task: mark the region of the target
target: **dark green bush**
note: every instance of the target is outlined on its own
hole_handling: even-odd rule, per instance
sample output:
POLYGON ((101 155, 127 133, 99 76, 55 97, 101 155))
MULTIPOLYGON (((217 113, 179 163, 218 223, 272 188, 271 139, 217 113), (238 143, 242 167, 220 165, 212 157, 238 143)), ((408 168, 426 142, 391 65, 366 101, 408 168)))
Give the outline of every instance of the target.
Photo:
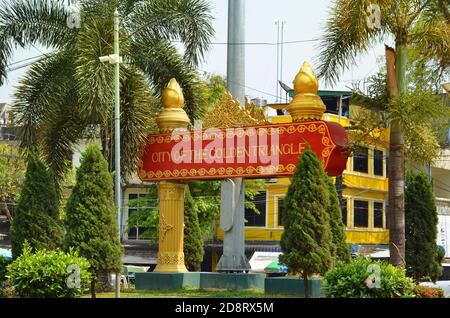
POLYGON ((59 213, 60 207, 58 195, 54 181, 54 176, 50 169, 37 157, 33 155, 29 159, 25 179, 17 205, 14 210, 14 217, 11 224, 11 235, 12 253, 13 259, 16 259, 22 251, 24 242, 27 241, 33 250, 38 250, 42 249, 51 250, 56 249, 61 247, 64 233, 59 213))
POLYGON ((406 176, 405 207, 405 230, 406 246, 405 255, 407 274, 417 282, 427 280, 435 282, 442 275, 442 266, 441 264, 443 255, 436 244, 437 233, 438 217, 433 188, 428 176, 423 172, 418 172, 408 171, 406 176))
POLYGON ((5 256, 0 255, 0 288, 1 288, 3 283, 6 279, 7 272, 7 268, 6 267, 12 262, 4 257, 5 256))
POLYGON ((65 216, 66 234, 64 240, 64 246, 67 251, 73 248, 82 256, 89 260, 92 277, 91 294, 95 296, 96 286, 103 290, 111 287, 108 283, 109 272, 121 271, 122 266, 121 261, 122 249, 118 235, 118 226, 114 204, 114 185, 112 176, 108 171, 108 164, 97 145, 90 145, 82 155, 81 164, 76 173, 76 184, 72 191, 65 208, 65 216))
POLYGON ((30 247, 26 242, 21 256, 8 266, 8 270, 10 278, 10 284, 14 289, 14 295, 18 297, 41 298, 72 298, 81 296, 88 288, 90 283, 89 262, 84 258, 78 256, 77 252, 69 251, 69 253, 65 253, 61 251, 51 251, 39 250, 33 255, 30 247), (77 266, 80 271, 78 276, 72 267, 77 266), (76 277, 79 277, 79 281, 75 281, 76 277))
POLYGON ((367 258, 359 257, 346 264, 340 262, 324 276, 323 287, 326 297, 337 298, 414 298, 413 285, 413 280, 405 275, 405 271, 403 268, 395 267, 383 261, 373 261, 367 258), (377 276, 379 279, 377 283, 377 276))

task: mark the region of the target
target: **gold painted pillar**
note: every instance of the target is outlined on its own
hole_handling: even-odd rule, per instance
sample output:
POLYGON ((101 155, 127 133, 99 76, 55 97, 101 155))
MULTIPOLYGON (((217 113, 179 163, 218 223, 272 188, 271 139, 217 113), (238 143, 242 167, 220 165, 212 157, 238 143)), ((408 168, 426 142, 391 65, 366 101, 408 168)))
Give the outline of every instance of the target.
MULTIPOLYGON (((167 182, 165 181, 158 184, 159 206, 159 248, 156 268, 154 272, 187 272, 184 262, 184 201, 186 184, 181 182, 167 182)), ((176 80, 172 78, 162 94, 162 103, 164 108, 160 113, 156 120, 161 133, 169 133, 178 128, 186 129, 190 122, 186 112, 182 109, 184 106, 184 98, 180 87, 176 80)))

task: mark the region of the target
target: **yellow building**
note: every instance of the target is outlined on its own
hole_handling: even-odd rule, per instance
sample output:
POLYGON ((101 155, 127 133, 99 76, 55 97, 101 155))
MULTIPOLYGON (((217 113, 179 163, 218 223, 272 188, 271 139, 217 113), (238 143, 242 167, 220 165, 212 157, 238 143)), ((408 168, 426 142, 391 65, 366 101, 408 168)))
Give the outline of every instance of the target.
MULTIPOLYGON (((386 164, 387 144, 379 144, 368 144, 355 150, 347 162, 347 167, 342 176, 342 185, 343 220, 345 225, 346 239, 348 243, 352 245, 352 250, 357 251, 361 246, 372 247, 389 244, 389 233, 386 227, 386 210, 388 191, 388 184, 386 164)), ((282 221, 283 201, 290 183, 289 178, 273 178, 266 181, 266 189, 256 196, 254 202, 261 214, 258 215, 251 211, 246 211, 246 216, 245 238, 249 257, 253 251, 280 251, 279 242, 283 229, 282 221)), ((348 116, 350 108, 348 98, 345 106, 342 105, 342 97, 349 97, 350 92, 318 91, 328 110, 321 118, 326 121, 338 122, 345 127, 350 127, 350 120, 348 116), (337 114, 340 107, 341 116, 337 114)), ((288 104, 269 105, 278 109, 278 115, 268 117, 273 124, 292 122, 291 116, 280 110, 288 104)), ((218 226, 216 232, 217 240, 223 240, 223 233, 218 226)), ((221 250, 216 250, 219 254, 221 250)))

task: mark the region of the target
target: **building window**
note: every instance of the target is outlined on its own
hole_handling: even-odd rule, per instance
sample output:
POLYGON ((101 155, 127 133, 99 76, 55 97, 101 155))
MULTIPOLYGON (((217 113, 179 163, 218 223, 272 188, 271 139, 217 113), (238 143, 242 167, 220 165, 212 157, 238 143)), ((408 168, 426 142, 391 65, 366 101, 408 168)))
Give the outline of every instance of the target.
POLYGON ((374 228, 383 228, 383 203, 379 202, 375 202, 373 203, 373 207, 374 221, 373 219, 374 228))
POLYGON ((373 174, 379 176, 383 176, 384 174, 384 169, 383 164, 384 160, 383 155, 383 151, 374 149, 373 174))
POLYGON ((282 226, 283 224, 284 205, 284 197, 278 197, 277 201, 278 209, 278 226, 282 226))
POLYGON ((353 157, 353 171, 359 172, 368 173, 368 148, 362 147, 357 147, 354 152, 353 157))
MULTIPOLYGON (((138 207, 133 204, 133 200, 144 198, 147 195, 144 193, 137 194, 135 193, 132 193, 128 194, 128 218, 132 215, 140 210, 140 209, 144 209, 146 207, 138 207)), ((146 231, 146 227, 134 227, 128 230, 128 239, 134 239, 136 240, 148 238, 141 235, 146 231)))
POLYGON ((354 200, 354 204, 353 215, 354 219, 353 223, 354 227, 368 227, 368 213, 369 215, 368 206, 368 201, 366 201, 354 200))
POLYGON ((342 213, 342 220, 345 227, 347 227, 347 199, 342 199, 341 211, 342 213))
POLYGON ((252 202, 253 202, 256 208, 259 212, 259 214, 255 213, 256 212, 251 209, 245 209, 245 217, 246 221, 245 226, 264 227, 266 224, 266 192, 264 191, 256 195, 255 196, 252 202))

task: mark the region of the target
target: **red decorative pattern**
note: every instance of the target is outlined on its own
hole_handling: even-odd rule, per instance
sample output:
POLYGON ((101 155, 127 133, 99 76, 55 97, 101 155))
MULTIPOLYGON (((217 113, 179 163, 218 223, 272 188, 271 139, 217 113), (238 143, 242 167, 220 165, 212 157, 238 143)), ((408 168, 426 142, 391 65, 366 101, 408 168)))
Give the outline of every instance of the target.
POLYGON ((322 161, 328 174, 332 176, 340 175, 345 168, 348 156, 347 148, 348 144, 347 134, 343 127, 336 123, 321 121, 237 128, 218 129, 202 131, 188 132, 180 134, 173 139, 171 134, 150 135, 144 155, 138 164, 138 176, 144 181, 218 179, 239 177, 250 178, 261 178, 287 176, 291 176, 294 172, 301 154, 309 145, 322 161), (179 156, 185 156, 185 162, 178 163, 174 162, 172 150, 179 142, 183 142, 186 147, 179 151, 179 156), (201 144, 203 151, 211 142, 223 144, 210 152, 200 151, 193 146, 201 144), (257 147, 250 145, 250 140, 265 138, 267 143, 258 143, 257 147), (277 131, 279 138, 278 144, 272 141, 272 136, 277 131), (267 159, 277 155, 279 160, 275 164, 267 159), (255 156, 256 151, 256 162, 250 162, 251 152, 255 156), (266 157, 266 161, 261 159, 261 150, 266 157), (237 160, 239 154, 244 160, 237 160), (224 147, 231 144, 233 147, 224 147))

